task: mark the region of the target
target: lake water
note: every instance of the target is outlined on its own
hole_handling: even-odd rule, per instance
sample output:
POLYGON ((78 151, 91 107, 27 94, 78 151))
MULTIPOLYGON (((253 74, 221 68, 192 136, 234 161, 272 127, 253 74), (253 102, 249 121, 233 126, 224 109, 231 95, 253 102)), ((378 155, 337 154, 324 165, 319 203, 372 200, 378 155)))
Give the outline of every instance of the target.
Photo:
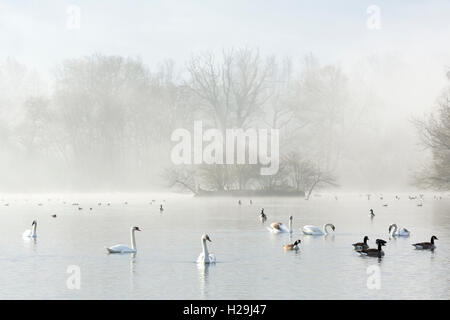
POLYGON ((239 206, 236 198, 218 198, 202 199, 170 194, 0 195, 0 299, 450 299, 450 196, 444 193, 441 200, 435 200, 431 194, 425 195, 422 207, 417 206, 417 200, 409 200, 403 193, 397 201, 393 195, 384 194, 384 201, 373 196, 371 200, 357 194, 339 195, 337 200, 327 193, 309 200, 282 198, 253 198, 253 205, 246 198, 239 206), (351 243, 362 241, 364 234, 370 237, 369 245, 374 248, 376 238, 386 239, 385 256, 381 259, 361 256, 352 249, 351 243), (128 254, 107 254, 105 247, 120 243, 130 244, 129 228, 135 225, 143 230, 136 233, 137 253, 134 257, 128 254), (201 250, 201 233, 207 233, 210 237, 209 250, 217 256, 217 264, 200 268, 195 262, 201 250), (336 226, 336 232, 326 237, 303 236, 300 229, 305 224, 322 225, 329 222, 336 226), (281 221, 287 224, 289 215, 293 216, 294 233, 291 238, 288 234, 271 234, 266 228, 271 222, 281 221), (388 227, 391 222, 411 230, 410 238, 389 239, 388 227), (439 237, 435 252, 414 250, 410 243, 429 241, 432 234, 439 237), (69 289, 66 282, 73 274, 67 272, 69 266, 80 267, 80 289, 69 289), (22 240, 23 230, 29 229, 33 218, 38 222, 36 243, 22 240), (301 238, 300 251, 287 253, 282 246, 291 242, 301 238), (371 283, 379 270, 379 288, 369 289, 367 282, 371 283), (258 214, 263 206, 268 217, 265 225, 260 222, 258 214), (374 209, 376 216, 372 221, 368 215, 370 207, 374 209), (161 203, 165 209, 163 213, 158 210, 161 203), (76 201, 83 210, 73 205, 76 201))

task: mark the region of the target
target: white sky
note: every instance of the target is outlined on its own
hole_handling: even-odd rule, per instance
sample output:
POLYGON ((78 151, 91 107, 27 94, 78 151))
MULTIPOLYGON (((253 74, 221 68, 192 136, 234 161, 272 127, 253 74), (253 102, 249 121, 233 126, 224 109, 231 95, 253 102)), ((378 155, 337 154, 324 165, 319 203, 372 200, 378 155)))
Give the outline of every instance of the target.
POLYGON ((220 50, 224 48, 244 46, 259 47, 263 53, 296 56, 312 52, 324 62, 336 62, 348 60, 361 55, 373 53, 395 52, 405 54, 411 59, 421 59, 425 56, 440 57, 449 53, 450 25, 450 0, 420 1, 370 1, 358 0, 336 1, 275 1, 241 0, 213 1, 209 0, 171 1, 116 1, 61 1, 1 0, 0 5, 0 61, 9 56, 13 56, 22 63, 50 68, 63 59, 96 53, 117 54, 128 56, 141 56, 147 64, 153 65, 167 58, 183 63, 190 54, 202 50, 220 50), (368 15, 366 11, 369 5, 377 5, 381 11, 381 30, 370 30, 365 26, 368 15), (66 23, 68 18, 67 9, 68 5, 78 5, 81 10, 81 28, 77 30, 66 29, 66 23))

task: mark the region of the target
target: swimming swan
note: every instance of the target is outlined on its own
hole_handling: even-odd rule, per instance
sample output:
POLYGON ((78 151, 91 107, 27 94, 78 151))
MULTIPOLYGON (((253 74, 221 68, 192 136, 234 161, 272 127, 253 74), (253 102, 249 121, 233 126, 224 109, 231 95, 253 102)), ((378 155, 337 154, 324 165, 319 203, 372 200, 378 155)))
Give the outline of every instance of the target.
POLYGON ((331 227, 333 231, 335 231, 335 227, 333 224, 329 223, 326 224, 324 224, 323 228, 323 232, 318 226, 310 225, 305 225, 303 228, 303 233, 306 235, 328 235, 329 231, 328 233, 327 227, 331 227))
POLYGON ((389 227, 389 232, 392 237, 400 236, 407 237, 410 235, 410 231, 405 228, 400 228, 398 231, 398 228, 396 224, 391 224, 389 227))
POLYGON ((32 228, 24 231, 23 235, 22 235, 24 239, 28 240, 29 239, 33 239, 37 238, 37 234, 36 231, 37 227, 37 223, 36 220, 33 220, 32 225, 31 223, 32 228))
POLYGON ((135 226, 136 227, 132 227, 130 232, 131 234, 131 248, 123 244, 115 245, 105 249, 110 253, 134 253, 137 251, 136 248, 135 235, 135 231, 140 231, 142 230, 135 226))
POLYGON ((206 264, 214 263, 216 262, 216 258, 214 254, 210 254, 208 251, 206 243, 206 241, 212 242, 207 234, 203 234, 201 238, 202 244, 202 251, 197 259, 197 263, 206 264))
POLYGON ((279 222, 275 222, 270 225, 270 227, 267 227, 268 230, 273 233, 292 233, 292 224, 293 216, 290 216, 289 219, 289 228, 286 227, 283 223, 279 222))

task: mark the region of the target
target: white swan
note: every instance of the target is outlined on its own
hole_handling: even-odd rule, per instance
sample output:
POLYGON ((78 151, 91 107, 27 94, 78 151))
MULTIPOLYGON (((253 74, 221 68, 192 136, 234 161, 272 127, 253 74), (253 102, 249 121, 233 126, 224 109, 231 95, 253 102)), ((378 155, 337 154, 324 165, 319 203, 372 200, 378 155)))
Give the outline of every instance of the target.
POLYGON ((273 233, 292 233, 292 224, 293 216, 290 216, 289 219, 289 228, 286 227, 283 223, 279 222, 275 222, 270 225, 270 227, 267 227, 268 230, 273 233))
POLYGON ((310 225, 305 225, 302 230, 305 235, 326 235, 329 233, 327 229, 329 227, 331 227, 333 231, 335 231, 335 227, 333 224, 330 223, 324 224, 323 229, 322 231, 318 226, 310 225))
POLYGON ((216 262, 216 258, 214 254, 210 254, 208 251, 206 243, 206 241, 211 241, 208 235, 207 234, 203 234, 201 238, 202 244, 202 251, 197 259, 197 263, 205 264, 214 263, 216 262))
POLYGON ((389 227, 389 232, 392 237, 400 236, 407 237, 410 235, 410 231, 405 228, 400 228, 399 230, 396 224, 391 224, 389 227))
POLYGON ((38 238, 37 237, 36 228, 37 230, 37 224, 36 220, 33 220, 32 224, 32 228, 24 231, 23 235, 22 235, 25 240, 34 239, 38 238))
POLYGON ((110 253, 134 253, 137 251, 136 248, 135 235, 135 231, 140 231, 142 230, 138 228, 140 227, 132 227, 131 230, 131 248, 123 244, 114 245, 114 246, 105 249, 110 253))

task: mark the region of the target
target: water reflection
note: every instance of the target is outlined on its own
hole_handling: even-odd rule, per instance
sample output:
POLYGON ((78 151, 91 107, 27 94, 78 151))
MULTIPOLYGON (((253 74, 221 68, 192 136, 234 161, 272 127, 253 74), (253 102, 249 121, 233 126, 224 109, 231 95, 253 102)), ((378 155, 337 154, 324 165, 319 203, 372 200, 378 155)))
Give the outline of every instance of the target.
POLYGON ((133 275, 135 271, 136 254, 137 253, 131 253, 130 256, 130 274, 133 275))
POLYGON ((199 273, 200 287, 200 295, 202 299, 207 299, 207 290, 209 274, 209 269, 211 266, 211 264, 197 263, 197 268, 199 273))

